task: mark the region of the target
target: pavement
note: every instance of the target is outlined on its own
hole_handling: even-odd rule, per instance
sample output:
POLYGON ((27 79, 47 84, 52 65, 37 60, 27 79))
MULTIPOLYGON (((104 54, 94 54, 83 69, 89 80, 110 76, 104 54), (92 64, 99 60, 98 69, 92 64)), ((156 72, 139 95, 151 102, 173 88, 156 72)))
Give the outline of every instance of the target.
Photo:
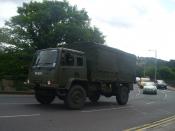
POLYGON ((175 91, 175 87, 169 86, 167 86, 167 89, 170 90, 175 91))

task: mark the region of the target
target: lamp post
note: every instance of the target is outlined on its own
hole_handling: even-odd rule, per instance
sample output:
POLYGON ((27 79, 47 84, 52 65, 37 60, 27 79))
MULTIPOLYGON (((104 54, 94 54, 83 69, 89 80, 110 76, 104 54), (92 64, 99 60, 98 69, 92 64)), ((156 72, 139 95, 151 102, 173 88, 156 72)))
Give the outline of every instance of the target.
POLYGON ((155 55, 155 70, 154 75, 155 83, 157 79, 157 50, 156 49, 154 50, 147 50, 149 51, 153 51, 155 55))

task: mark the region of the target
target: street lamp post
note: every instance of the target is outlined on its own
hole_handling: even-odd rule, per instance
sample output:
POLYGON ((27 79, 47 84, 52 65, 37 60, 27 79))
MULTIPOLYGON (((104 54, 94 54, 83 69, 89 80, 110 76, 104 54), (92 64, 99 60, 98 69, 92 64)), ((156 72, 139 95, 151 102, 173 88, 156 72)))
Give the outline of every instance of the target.
POLYGON ((154 75, 155 83, 157 79, 157 50, 156 49, 154 50, 150 50, 148 51, 153 51, 155 54, 155 70, 154 75))
POLYGON ((157 80, 157 50, 155 50, 155 83, 157 80))

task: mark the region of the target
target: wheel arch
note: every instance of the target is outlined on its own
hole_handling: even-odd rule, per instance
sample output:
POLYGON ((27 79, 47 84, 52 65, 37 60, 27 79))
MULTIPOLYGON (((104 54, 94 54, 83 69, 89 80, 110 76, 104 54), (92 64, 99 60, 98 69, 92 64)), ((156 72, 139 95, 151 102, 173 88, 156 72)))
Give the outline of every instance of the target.
POLYGON ((88 89, 88 81, 86 79, 82 79, 72 78, 70 79, 69 79, 67 83, 65 88, 68 90, 70 90, 73 85, 78 85, 82 86, 85 90, 86 92, 88 89))

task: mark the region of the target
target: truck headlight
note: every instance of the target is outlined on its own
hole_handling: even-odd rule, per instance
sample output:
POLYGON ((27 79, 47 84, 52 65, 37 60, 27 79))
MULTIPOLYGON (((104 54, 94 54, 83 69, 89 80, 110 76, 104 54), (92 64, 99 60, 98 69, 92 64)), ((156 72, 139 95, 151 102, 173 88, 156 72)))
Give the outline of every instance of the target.
POLYGON ((49 85, 51 85, 51 81, 50 80, 46 83, 49 85))
POLYGON ((31 83, 30 82, 29 78, 27 81, 27 84, 31 83))

